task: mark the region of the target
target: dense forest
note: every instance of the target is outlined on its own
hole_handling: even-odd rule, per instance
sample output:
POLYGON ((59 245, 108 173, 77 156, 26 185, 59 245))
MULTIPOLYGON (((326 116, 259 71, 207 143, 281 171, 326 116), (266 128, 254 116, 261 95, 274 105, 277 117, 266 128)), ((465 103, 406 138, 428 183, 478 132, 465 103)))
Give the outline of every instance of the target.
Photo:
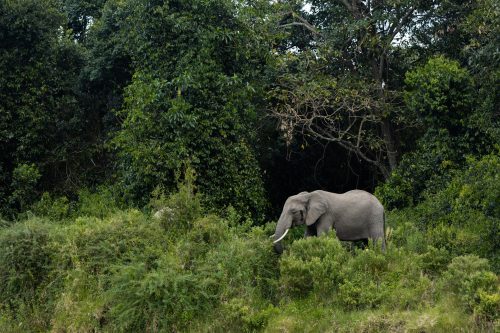
POLYGON ((500 332, 500 27, 500 4, 493 0, 0 0, 0 332, 500 332), (339 241, 334 232, 318 237, 303 238, 304 228, 295 228, 284 240, 284 253, 274 253, 271 237, 287 196, 317 189, 339 193, 359 188, 375 194, 385 207, 387 248, 339 241))

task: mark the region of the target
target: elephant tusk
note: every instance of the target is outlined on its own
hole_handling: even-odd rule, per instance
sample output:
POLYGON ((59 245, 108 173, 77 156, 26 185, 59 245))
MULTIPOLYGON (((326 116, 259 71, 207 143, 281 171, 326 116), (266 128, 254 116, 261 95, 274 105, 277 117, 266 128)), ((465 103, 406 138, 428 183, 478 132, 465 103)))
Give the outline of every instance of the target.
POLYGON ((270 236, 268 237, 271 238, 272 238, 276 235, 274 234, 270 236))
POLYGON ((290 229, 286 229, 286 230, 282 236, 273 242, 273 244, 274 244, 280 241, 285 237, 289 230, 290 229))

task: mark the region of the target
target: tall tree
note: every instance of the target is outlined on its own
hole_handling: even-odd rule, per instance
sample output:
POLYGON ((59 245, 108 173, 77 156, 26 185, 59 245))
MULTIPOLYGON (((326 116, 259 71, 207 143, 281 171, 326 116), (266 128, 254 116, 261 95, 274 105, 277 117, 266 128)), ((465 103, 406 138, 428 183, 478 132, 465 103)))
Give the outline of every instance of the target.
POLYGON ((254 147, 257 122, 256 102, 262 88, 260 81, 269 48, 261 38, 253 33, 251 21, 244 20, 245 12, 253 8, 230 1, 202 1, 186 0, 182 1, 135 2, 131 26, 129 47, 132 51, 136 70, 131 83, 127 88, 124 108, 118 114, 124 121, 114 140, 119 155, 124 184, 129 194, 136 198, 143 198, 154 186, 161 185, 169 189, 176 185, 175 174, 187 160, 197 172, 197 182, 208 204, 213 207, 232 206, 261 217, 265 204, 261 174, 255 155, 254 147))
POLYGON ((12 196, 21 184, 32 186, 30 192, 36 191, 38 178, 46 189, 71 189, 79 186, 79 168, 84 155, 81 148, 84 121, 76 90, 76 81, 83 64, 82 50, 70 40, 64 30, 64 16, 58 11, 58 3, 52 0, 32 1, 19 1, 13 0, 0 2, 0 168, 1 172, 0 187, 5 192, 0 196, 1 204, 19 209, 20 202, 12 196))
MULTIPOLYGON (((442 12, 454 1, 376 1, 342 0, 334 1, 314 0, 309 2, 309 11, 301 12, 291 10, 285 14, 281 26, 286 29, 309 33, 309 44, 303 47, 292 49, 284 54, 282 71, 274 95, 276 103, 272 109, 288 136, 298 132, 320 140, 334 142, 354 153, 361 159, 375 166, 386 179, 397 164, 401 152, 397 131, 405 121, 411 121, 403 112, 400 93, 406 64, 411 61, 419 60, 419 53, 411 53, 412 49, 425 41, 435 42, 434 35, 444 23, 454 19, 453 15, 443 17, 442 12)), ((296 2, 291 2, 290 8, 297 8, 296 2)))

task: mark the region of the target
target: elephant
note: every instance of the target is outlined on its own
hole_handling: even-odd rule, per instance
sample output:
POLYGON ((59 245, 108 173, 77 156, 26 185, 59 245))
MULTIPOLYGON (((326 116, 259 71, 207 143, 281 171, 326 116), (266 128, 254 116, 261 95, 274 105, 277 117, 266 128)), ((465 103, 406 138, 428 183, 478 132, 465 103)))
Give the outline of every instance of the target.
POLYGON ((385 232, 385 218, 384 207, 374 195, 362 190, 352 190, 342 194, 335 193, 319 190, 311 192, 302 192, 287 199, 276 227, 273 244, 275 250, 279 255, 284 251, 281 242, 291 227, 306 224, 305 237, 322 235, 334 229, 339 240, 346 241, 353 241, 362 240, 366 242, 368 239, 381 242, 382 252, 386 249, 385 232))

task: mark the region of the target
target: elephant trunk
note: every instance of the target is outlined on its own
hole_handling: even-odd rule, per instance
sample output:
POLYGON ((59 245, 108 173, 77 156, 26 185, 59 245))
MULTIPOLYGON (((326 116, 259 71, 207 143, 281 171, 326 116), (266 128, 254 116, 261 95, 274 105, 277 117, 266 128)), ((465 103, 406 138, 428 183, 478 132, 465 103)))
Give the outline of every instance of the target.
POLYGON ((291 216, 285 213, 285 210, 281 215, 278 221, 275 232, 274 236, 274 240, 273 243, 275 251, 280 254, 283 252, 283 248, 281 244, 281 240, 285 237, 288 231, 291 227, 291 220, 292 222, 291 216))

